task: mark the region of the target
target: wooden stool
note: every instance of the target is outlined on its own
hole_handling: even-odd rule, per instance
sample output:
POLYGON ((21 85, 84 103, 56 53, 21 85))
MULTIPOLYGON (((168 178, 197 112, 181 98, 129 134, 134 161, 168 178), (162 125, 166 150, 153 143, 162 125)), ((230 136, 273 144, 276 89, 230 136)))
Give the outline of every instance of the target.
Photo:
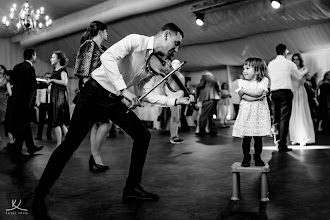
POLYGON ((263 202, 267 202, 269 201, 268 196, 267 175, 267 174, 270 170, 268 163, 265 163, 265 166, 262 167, 258 166, 243 167, 241 166, 241 162, 236 162, 231 166, 231 170, 233 174, 233 182, 232 195, 231 200, 239 200, 239 197, 238 197, 240 189, 240 172, 258 173, 259 171, 261 174, 261 201, 263 202))

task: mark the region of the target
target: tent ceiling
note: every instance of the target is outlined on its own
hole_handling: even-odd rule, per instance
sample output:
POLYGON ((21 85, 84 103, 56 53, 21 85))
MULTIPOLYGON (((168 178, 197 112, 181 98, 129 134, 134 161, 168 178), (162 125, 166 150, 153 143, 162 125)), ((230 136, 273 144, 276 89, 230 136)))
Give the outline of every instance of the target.
MULTIPOLYGON (((162 25, 168 22, 173 22, 183 29, 185 36, 177 58, 188 61, 183 70, 198 70, 216 68, 226 65, 241 65, 245 58, 252 56, 257 56, 264 58, 267 62, 275 56, 275 46, 279 43, 286 43, 291 52, 307 52, 322 49, 330 49, 330 0, 282 0, 283 8, 277 11, 271 8, 268 0, 247 0, 207 11, 205 16, 206 26, 198 27, 195 23, 195 17, 189 10, 192 4, 199 1, 175 0, 167 0, 166 2, 171 2, 172 6, 148 12, 137 14, 133 14, 127 17, 107 21, 108 26, 109 38, 105 45, 109 46, 128 34, 133 33, 138 33, 146 35, 154 35, 162 25)), ((59 0, 55 1, 49 0, 29 0, 31 4, 38 5, 42 3, 54 20, 62 20, 70 14, 89 17, 97 18, 98 10, 95 4, 106 4, 111 1, 112 7, 107 9, 110 13, 122 4, 131 4, 149 0, 112 0, 108 1, 100 0, 59 0), (94 6, 94 11, 87 9, 94 6)), ((39 57, 44 56, 47 61, 52 51, 57 50, 63 50, 69 56, 72 66, 79 44, 79 40, 84 30, 77 30, 58 39, 52 39, 37 45, 28 45, 36 48, 39 57)), ((12 3, 6 0, 0 0, 1 7, 0 12, 1 19, 4 13, 4 8, 8 8, 12 3)), ((70 19, 64 21, 74 24, 77 20, 71 15, 70 19)), ((4 31, 1 27, 0 36, 7 36, 4 31)))

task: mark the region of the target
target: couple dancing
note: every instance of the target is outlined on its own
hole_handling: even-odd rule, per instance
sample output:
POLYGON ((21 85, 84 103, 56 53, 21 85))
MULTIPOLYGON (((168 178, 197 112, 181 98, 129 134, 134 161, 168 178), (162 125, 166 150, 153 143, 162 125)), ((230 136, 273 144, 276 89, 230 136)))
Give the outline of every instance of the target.
POLYGON ((306 145, 306 143, 315 143, 315 136, 311 117, 308 104, 307 95, 303 85, 305 77, 308 72, 302 61, 300 54, 294 54, 291 61, 286 58, 289 52, 284 44, 279 44, 276 48, 277 57, 268 64, 269 75, 271 82, 270 86, 273 112, 273 133, 276 134, 276 143, 278 146, 280 152, 288 152, 293 150, 287 147, 287 137, 290 127, 290 140, 295 143, 300 143, 300 145, 306 145))

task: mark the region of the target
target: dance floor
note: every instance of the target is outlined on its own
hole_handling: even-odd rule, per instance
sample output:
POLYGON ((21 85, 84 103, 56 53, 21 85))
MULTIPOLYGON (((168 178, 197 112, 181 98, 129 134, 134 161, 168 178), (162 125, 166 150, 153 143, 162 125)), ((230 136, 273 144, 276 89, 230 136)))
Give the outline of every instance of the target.
MULTIPOLYGON (((269 203, 260 202, 260 173, 241 173, 241 196, 239 201, 234 202, 230 200, 232 191, 232 174, 230 168, 233 163, 242 160, 241 139, 231 137, 232 127, 226 128, 219 128, 217 136, 196 136, 193 129, 182 134, 185 142, 179 145, 173 145, 169 143, 169 132, 152 130, 152 136, 143 175, 142 185, 148 191, 157 193, 160 197, 159 202, 123 202, 121 197, 128 171, 132 141, 126 133, 118 133, 116 138, 107 138, 103 146, 103 163, 110 166, 110 171, 102 173, 91 173, 88 168, 88 161, 90 154, 90 146, 87 136, 65 168, 60 178, 55 184, 46 200, 50 219, 59 220, 102 220, 115 219, 180 220, 211 220, 215 219, 242 220, 261 219, 284 220, 315 220, 330 219, 330 139, 329 134, 316 134, 317 143, 303 147, 293 146, 294 151, 287 153, 278 153, 275 148, 271 137, 265 138, 262 159, 269 163, 270 169, 268 175, 269 203)), ((55 140, 34 141, 37 146, 44 145, 44 149, 32 157, 28 156, 22 160, 12 160, 6 151, 1 149, 8 143, 3 134, 3 124, 0 128, 2 138, 0 154, 0 219, 34 219, 30 214, 30 207, 33 196, 33 191, 55 146, 55 140)), ((36 125, 33 125, 34 138, 36 133, 36 125)), ((23 154, 27 154, 24 146, 23 154)))

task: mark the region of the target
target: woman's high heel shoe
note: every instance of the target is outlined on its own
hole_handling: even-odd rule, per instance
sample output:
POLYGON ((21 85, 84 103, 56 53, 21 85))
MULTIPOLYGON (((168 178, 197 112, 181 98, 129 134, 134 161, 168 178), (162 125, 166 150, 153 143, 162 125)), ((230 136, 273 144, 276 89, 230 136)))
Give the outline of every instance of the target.
POLYGON ((96 163, 92 155, 91 155, 89 159, 89 170, 95 172, 106 172, 104 171, 109 170, 109 166, 107 166, 96 164, 96 163))

